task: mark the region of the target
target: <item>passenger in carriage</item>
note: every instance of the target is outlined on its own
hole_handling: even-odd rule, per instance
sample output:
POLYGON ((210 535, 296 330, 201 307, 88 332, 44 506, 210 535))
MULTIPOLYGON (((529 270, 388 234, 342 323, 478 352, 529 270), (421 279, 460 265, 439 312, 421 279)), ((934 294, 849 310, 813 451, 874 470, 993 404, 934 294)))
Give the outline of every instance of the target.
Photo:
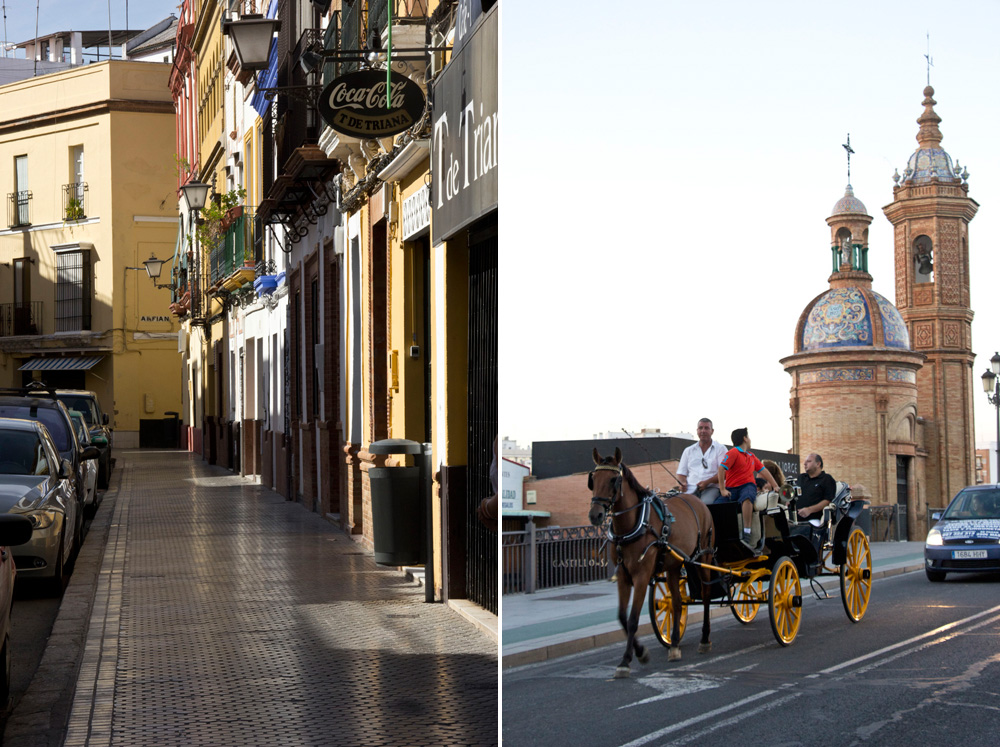
POLYGON ((804 463, 805 471, 796 477, 796 482, 801 491, 801 495, 796 501, 796 516, 803 521, 791 529, 790 534, 808 537, 819 555, 826 536, 826 526, 822 521, 824 508, 832 502, 836 493, 836 481, 823 470, 823 461, 821 456, 815 453, 810 453, 804 463))
POLYGON ((720 502, 736 502, 740 504, 743 521, 743 541, 755 554, 760 552, 761 547, 754 548, 750 544, 752 514, 757 492, 755 477, 762 476, 771 490, 778 490, 778 486, 771 474, 751 451, 751 442, 747 428, 739 428, 731 433, 734 446, 728 451, 718 469, 718 478, 720 493, 720 502))
POLYGON ((698 441, 685 449, 681 457, 677 471, 678 482, 682 492, 693 494, 707 504, 714 503, 720 495, 718 485, 718 468, 726 452, 724 446, 713 438, 714 430, 712 421, 706 417, 698 420, 697 429, 698 441))

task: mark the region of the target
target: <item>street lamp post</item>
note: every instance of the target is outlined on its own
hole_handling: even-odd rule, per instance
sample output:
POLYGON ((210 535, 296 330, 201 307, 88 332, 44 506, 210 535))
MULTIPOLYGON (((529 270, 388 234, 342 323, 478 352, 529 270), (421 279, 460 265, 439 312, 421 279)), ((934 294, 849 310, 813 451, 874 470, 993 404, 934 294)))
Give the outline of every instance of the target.
MULTIPOLYGON (((997 467, 996 471, 1000 473, 1000 352, 995 352, 990 361, 991 369, 986 370, 982 376, 983 387, 989 402, 996 408, 997 426, 997 458, 995 463, 997 467)), ((1000 474, 991 477, 993 482, 1000 482, 1000 474)))
MULTIPOLYGON (((199 181, 196 179, 192 179, 180 187, 183 197, 183 201, 186 205, 189 213, 189 231, 194 234, 197 222, 196 215, 207 203, 210 185, 199 181)), ((200 311, 200 288, 199 277, 200 267, 199 256, 202 248, 193 246, 190 287, 192 312, 200 311)), ((147 259, 146 269, 152 279, 153 275, 147 259)), ((195 317, 200 316, 196 313, 191 314, 195 317)))

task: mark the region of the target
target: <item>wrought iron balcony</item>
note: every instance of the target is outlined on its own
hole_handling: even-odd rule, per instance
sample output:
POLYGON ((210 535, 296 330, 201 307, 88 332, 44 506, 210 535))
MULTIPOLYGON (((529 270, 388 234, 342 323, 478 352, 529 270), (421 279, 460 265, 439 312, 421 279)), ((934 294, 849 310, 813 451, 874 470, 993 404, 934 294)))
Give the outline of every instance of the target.
POLYGON ((254 267, 259 258, 255 256, 255 246, 256 242, 254 212, 252 208, 243 205, 241 214, 234 218, 217 242, 213 245, 208 253, 209 263, 209 285, 213 286, 221 283, 235 273, 246 270, 251 281, 253 277, 254 267))
POLYGON ((8 226, 12 228, 27 226, 31 226, 30 215, 30 208, 32 197, 32 193, 26 189, 22 191, 8 193, 8 226))
POLYGON ((71 222, 83 220, 87 218, 89 205, 88 194, 88 184, 85 182, 77 182, 63 185, 63 200, 62 204, 64 221, 71 222))
POLYGON ((42 334, 42 309, 43 305, 41 301, 34 302, 0 303, 0 337, 5 337, 25 335, 37 335, 42 334))

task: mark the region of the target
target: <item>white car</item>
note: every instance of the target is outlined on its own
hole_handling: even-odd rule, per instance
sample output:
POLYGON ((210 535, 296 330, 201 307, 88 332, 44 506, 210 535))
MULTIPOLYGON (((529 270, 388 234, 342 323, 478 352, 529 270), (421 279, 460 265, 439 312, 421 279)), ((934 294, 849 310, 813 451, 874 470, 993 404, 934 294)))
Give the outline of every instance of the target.
MULTIPOLYGON (((99 468, 98 459, 92 459, 82 460, 84 479, 84 489, 85 493, 83 502, 85 515, 92 517, 96 512, 99 502, 97 495, 97 485, 99 468)), ((81 449, 84 449, 91 445, 90 433, 86 422, 82 413, 71 408, 69 412, 75 428, 81 449)))

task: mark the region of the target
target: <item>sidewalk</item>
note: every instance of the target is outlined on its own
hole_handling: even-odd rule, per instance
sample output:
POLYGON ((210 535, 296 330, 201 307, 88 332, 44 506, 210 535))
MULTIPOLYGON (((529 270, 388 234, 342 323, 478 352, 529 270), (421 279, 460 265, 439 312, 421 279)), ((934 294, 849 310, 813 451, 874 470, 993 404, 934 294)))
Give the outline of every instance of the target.
POLYGON ((5 729, 6 747, 39 747, 59 744, 65 728, 65 745, 220 745, 495 744, 497 739, 497 644, 489 635, 444 604, 425 604, 423 590, 401 572, 377 566, 368 552, 316 514, 226 470, 206 465, 198 455, 173 451, 120 451, 112 485, 86 540, 39 671, 5 729), (93 602, 85 619, 81 619, 88 597, 93 602), (67 695, 75 690, 67 721, 67 695))
MULTIPOLYGON (((617 582, 599 581, 545 590, 532 594, 509 594, 502 597, 501 606, 503 622, 502 639, 502 664, 504 668, 537 662, 626 640, 617 619, 617 582)), ((872 542, 871 546, 873 573, 875 579, 906 572, 918 571, 923 568, 923 542, 872 542)), ((839 580, 833 576, 822 579, 830 595, 839 597, 839 580)), ((652 635, 652 629, 645 607, 640 618, 639 634, 652 635)), ((688 627, 702 619, 702 611, 689 608, 688 627)), ((731 614, 727 608, 714 607, 710 612, 712 617, 731 614)), ((812 593, 806 580, 803 593, 812 593)))

